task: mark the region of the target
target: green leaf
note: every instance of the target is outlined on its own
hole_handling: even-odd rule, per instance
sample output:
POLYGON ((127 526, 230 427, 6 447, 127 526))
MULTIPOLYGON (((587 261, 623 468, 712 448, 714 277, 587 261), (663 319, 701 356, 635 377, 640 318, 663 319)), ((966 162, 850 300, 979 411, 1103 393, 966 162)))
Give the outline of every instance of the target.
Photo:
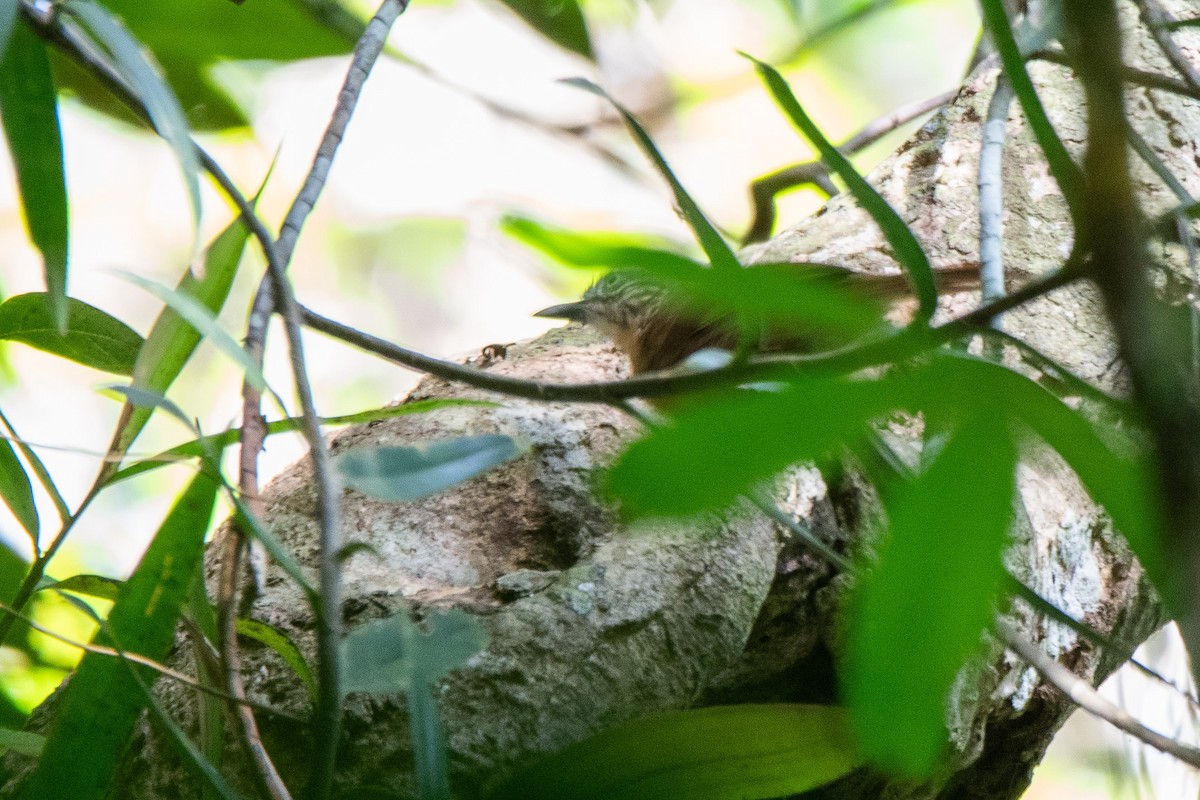
POLYGON ((42 254, 46 286, 50 298, 49 317, 57 331, 64 332, 68 323, 66 287, 68 267, 68 204, 56 94, 45 46, 28 25, 21 23, 13 28, 0 67, 0 111, 17 176, 25 222, 30 238, 42 254))
MULTIPOLYGON (((169 464, 218 452, 240 441, 241 428, 233 428, 220 433, 207 436, 178 445, 154 456, 135 462, 114 474, 109 480, 111 484, 157 468, 169 464)), ((336 426, 362 423, 419 413, 424 413, 444 407, 497 407, 496 402, 448 398, 416 401, 352 414, 319 418, 321 426, 336 426)), ((302 417, 290 417, 268 423, 266 436, 300 430, 303 422, 302 417)))
MULTIPOLYGON (((201 339, 201 334, 173 307, 167 306, 160 314, 152 326, 133 368, 133 383, 137 387, 164 395, 182 370, 201 339)), ((203 277, 196 277, 189 269, 177 285, 176 294, 191 297, 212 315, 220 314, 235 278, 248 236, 248 228, 239 216, 215 238, 208 248, 203 277)), ((113 445, 114 452, 123 453, 132 444, 150 418, 151 410, 127 405, 122 418, 123 423, 113 445)))
POLYGON ((143 340, 132 328, 101 310, 73 298, 68 298, 69 324, 64 336, 59 334, 54 320, 53 301, 49 293, 29 293, 12 297, 0 304, 0 339, 16 341, 95 369, 125 375, 131 375, 143 340))
POLYGON ((486 471, 521 454, 522 450, 511 437, 495 434, 439 440, 419 447, 368 447, 352 449, 337 456, 336 463, 347 485, 375 498, 392 501, 408 501, 441 491, 486 471))
MULTIPOLYGON (((245 114, 212 79, 212 66, 229 61, 289 61, 346 54, 364 31, 364 23, 345 11, 339 4, 309 0, 256 0, 244 3, 184 0, 106 0, 105 6, 123 19, 133 35, 154 54, 195 128, 206 130, 249 125, 245 114)), ((107 114, 128 120, 130 115, 102 85, 67 58, 55 58, 55 70, 83 101, 107 114)))
POLYGON ((922 324, 928 322, 936 309, 937 292, 930 264, 919 242, 904 221, 827 138, 802 108, 785 80, 773 67, 743 53, 755 65, 775 100, 793 123, 818 150, 828 167, 842 179, 858 203, 880 227, 897 260, 906 270, 920 304, 917 319, 922 324))
POLYGON ((425 632, 414 623, 406 612, 364 624, 351 631, 342 643, 343 691, 386 695, 406 693, 419 797, 430 800, 449 800, 445 736, 431 686, 450 671, 463 665, 487 644, 486 634, 474 618, 460 609, 429 611, 425 617, 425 632))
POLYGON ((68 591, 114 602, 118 597, 123 582, 109 577, 91 574, 79 574, 57 581, 43 576, 43 582, 38 586, 39 591, 53 590, 58 591, 68 591))
POLYGON ((0 602, 8 605, 18 590, 29 571, 29 563, 21 556, 16 553, 7 543, 0 541, 0 602))
MULTIPOLYGON (((85 655, 70 682, 61 693, 42 758, 23 786, 19 798, 34 800, 49 797, 70 797, 75 800, 104 799, 146 699, 124 662, 90 652, 85 655)), ((164 659, 173 641, 175 628, 193 578, 202 561, 204 538, 215 500, 217 483, 202 473, 187 488, 164 521, 131 577, 123 584, 99 640, 158 661, 164 659)))
POLYGON ((572 78, 562 81, 567 84, 579 88, 606 99, 621 115, 639 147, 652 162, 659 173, 670 185, 679 209, 714 268, 719 269, 740 268, 740 263, 731 248, 680 183, 645 130, 630 112, 614 100, 600 87, 584 78, 572 78))
POLYGON ((121 276, 160 299, 181 317, 204 338, 208 340, 238 366, 243 371, 248 382, 260 391, 266 390, 267 384, 260 368, 230 334, 219 326, 212 311, 201 301, 185 290, 173 290, 156 282, 128 272, 119 272, 121 276))
POLYGON ((18 521, 28 534, 36 551, 38 544, 40 525, 30 480, 10 443, 4 439, 0 439, 0 496, 18 521))
POLYGON ((578 54, 590 60, 594 58, 586 23, 578 2, 574 0, 500 0, 541 35, 565 49, 578 54))
POLYGON ((462 666, 487 644, 487 635, 472 616, 458 609, 445 610, 430 610, 424 618, 424 631, 405 613, 363 624, 349 632, 342 644, 341 650, 344 670, 342 686, 345 693, 360 692, 382 695, 405 693, 419 685, 429 685, 439 680, 452 670, 462 666))
POLYGON ((69 0, 61 6, 62 10, 77 18, 83 25, 112 56, 119 72, 135 91, 159 135, 172 148, 179 163, 192 210, 194 230, 199 228, 201 209, 198 173, 200 168, 197 154, 190 138, 190 131, 180 103, 157 69, 149 60, 142 46, 117 18, 104 7, 85 0, 69 0))
POLYGON ((775 704, 715 707, 664 714, 618 726, 571 746, 510 778, 487 796, 489 800, 671 800, 754 800, 800 794, 847 774, 862 763, 853 742, 845 709, 828 706, 775 704))
POLYGON ((0 753, 10 750, 25 756, 36 758, 40 756, 45 744, 45 737, 29 731, 22 731, 0 728, 0 753))
POLYGON ((737 391, 676 415, 672 425, 658 428, 630 445, 607 474, 606 487, 619 501, 623 516, 682 515, 726 507, 758 482, 795 463, 819 457, 862 435, 865 423, 889 409, 893 404, 877 383, 836 378, 818 378, 799 381, 778 392, 737 391))
POLYGON ((64 523, 70 518, 71 512, 49 473, 35 451, 20 437, 4 413, 0 409, 0 424, 7 433, 10 440, 21 453, 46 492, 50 497, 61 519, 64 523))
POLYGON ((943 353, 924 370, 914 373, 893 388, 893 396, 909 395, 914 405, 947 413, 956 408, 961 413, 1003 415, 1020 422, 1058 452, 1070 465, 1095 501, 1111 516, 1115 527, 1126 539, 1170 609, 1178 607, 1184 595, 1182 587, 1173 581, 1176 571, 1168 568, 1162 541, 1161 488, 1150 459, 1129 433, 1093 422, 1071 409, 1038 383, 1000 365, 967 356, 943 353))
POLYGON ((678 252, 678 247, 664 239, 643 235, 613 232, 583 232, 547 225, 531 218, 510 214, 501 219, 500 228, 503 232, 566 266, 586 268, 637 268, 660 264, 665 268, 674 266, 680 269, 702 270, 704 265, 678 252))
POLYGON ((305 575, 302 567, 288 549, 274 534, 268 526, 261 524, 251 512, 240 495, 232 495, 238 524, 245 533, 260 542, 271 558, 302 590, 314 608, 318 606, 319 595, 305 575))
MULTIPOLYGON (((100 387, 103 392, 114 396, 137 408, 154 409, 160 408, 183 423, 185 427, 194 432, 199 433, 195 421, 191 418, 175 403, 161 394, 134 386, 112 384, 100 387)), ((198 455, 208 455, 203 452, 198 455)))
POLYGON ((315 702, 317 687, 311 669, 296 645, 283 633, 271 625, 257 620, 239 617, 235 622, 237 634, 259 642, 275 651, 296 674, 304 685, 311 699, 315 702))
POLYGON ((947 746, 946 707, 948 692, 966 659, 981 648, 981 635, 994 616, 997 592, 1005 575, 1001 555, 1010 540, 1017 452, 1003 415, 979 414, 958 428, 925 473, 892 494, 888 509, 891 529, 877 548, 879 564, 867 569, 853 596, 843 687, 867 756, 884 769, 911 775, 929 775, 947 746))
POLYGON ((1026 70, 1025 63, 1017 44, 1002 0, 979 0, 986 30, 998 50, 1004 73, 1010 81, 1033 134, 1045 154, 1050 171, 1059 185, 1072 217, 1076 222, 1075 228, 1080 229, 1077 216, 1082 206, 1083 175, 1054 129, 1026 70))

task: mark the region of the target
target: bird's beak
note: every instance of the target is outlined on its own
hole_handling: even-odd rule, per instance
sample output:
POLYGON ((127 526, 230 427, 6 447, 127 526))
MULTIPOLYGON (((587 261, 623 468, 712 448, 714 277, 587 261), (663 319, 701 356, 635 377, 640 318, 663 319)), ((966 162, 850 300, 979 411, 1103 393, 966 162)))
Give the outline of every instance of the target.
POLYGON ((585 309, 586 311, 585 303, 578 301, 574 302, 556 305, 543 309, 533 314, 533 316, 537 317, 553 319, 562 319, 582 323, 586 321, 585 309))

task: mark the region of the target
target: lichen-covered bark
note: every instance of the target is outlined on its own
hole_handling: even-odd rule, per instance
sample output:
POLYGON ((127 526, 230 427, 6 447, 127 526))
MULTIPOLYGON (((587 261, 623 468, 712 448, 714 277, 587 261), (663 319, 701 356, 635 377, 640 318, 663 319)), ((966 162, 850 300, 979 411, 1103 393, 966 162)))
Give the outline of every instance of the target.
MULTIPOLYGON (((366 544, 345 565, 348 626, 410 608, 458 607, 475 614, 491 635, 488 649, 445 681, 438 697, 446 720, 455 792, 469 799, 511 769, 612 725, 658 711, 704 704, 772 700, 835 701, 840 605, 849 581, 745 508, 671 525, 621 526, 594 491, 597 472, 636 431, 617 411, 597 406, 546 404, 492 397, 497 408, 455 407, 356 427, 334 438, 335 451, 359 445, 409 443, 469 433, 506 432, 530 445, 526 456, 450 491, 418 502, 387 505, 347 491, 343 516, 347 541, 366 544)), ((1008 558, 1011 570, 1056 605, 1126 645, 1122 652, 1097 652, 1065 628, 1019 607, 1013 612, 1024 633, 1080 674, 1097 683, 1163 620, 1139 566, 1059 457, 1031 450, 1020 467, 1021 517, 1008 558)), ((864 770, 817 792, 825 798, 1016 798, 1071 706, 1031 670, 995 646, 963 671, 947 711, 953 767, 937 784, 900 783, 864 770)), ((976 179, 981 124, 996 72, 974 75, 953 102, 876 170, 870 179, 913 227, 936 266, 974 262, 978 259, 976 179)), ((1060 266, 1072 244, 1065 204, 1015 106, 1004 163, 1006 271, 1013 286, 1060 266)), ((1074 284, 1008 315, 1004 327, 1100 387, 1123 392, 1124 380, 1095 290, 1074 284)), ((349 701, 338 785, 374 788, 380 797, 412 794, 411 757, 402 702, 355 697, 349 701)), ((849 197, 840 196, 818 214, 749 253, 754 261, 811 260, 871 271, 896 270, 880 231, 849 197)), ((827 484, 815 470, 797 467, 779 483, 781 505, 836 547, 847 551, 879 518, 876 497, 851 469, 827 484)), ((507 357, 486 366, 508 374, 565 381, 612 379, 625 371, 612 349, 576 329, 510 347, 507 357)), ((1131 121, 1184 186, 1200 194, 1196 139, 1200 118, 1196 103, 1155 90, 1129 89, 1131 121)), ((268 523, 307 568, 313 569, 317 538, 309 467, 301 462, 267 487, 268 523)), ((146 728, 129 757, 121 797, 199 796, 160 737, 146 728)), ((311 654, 313 624, 301 593, 274 567, 249 613, 284 630, 311 654)), ((308 702, 296 679, 273 654, 246 642, 246 678, 253 698, 303 714, 308 702)), ((1058 132, 1077 155, 1085 136, 1080 96, 1064 68, 1030 64, 1058 132)), ((287 779, 298 787, 305 775, 308 734, 301 726, 262 715, 263 732, 287 779)), ((1174 200, 1150 170, 1138 168, 1145 211, 1160 211, 1174 200)), ((1126 47, 1129 64, 1164 71, 1167 67, 1154 45, 1139 35, 1126 47)), ((167 705, 190 726, 195 716, 192 692, 161 682, 167 705)), ((489 396, 430 378, 411 398, 489 396)), ((944 316, 966 311, 977 298, 963 294, 945 301, 944 316)), ((1196 16, 1200 1, 1172 3, 1177 16, 1196 16)), ((251 786, 236 751, 227 764, 251 786)), ((679 470, 718 469, 719 465, 679 464, 679 470)), ((1178 32, 1187 49, 1200 32, 1178 32)))

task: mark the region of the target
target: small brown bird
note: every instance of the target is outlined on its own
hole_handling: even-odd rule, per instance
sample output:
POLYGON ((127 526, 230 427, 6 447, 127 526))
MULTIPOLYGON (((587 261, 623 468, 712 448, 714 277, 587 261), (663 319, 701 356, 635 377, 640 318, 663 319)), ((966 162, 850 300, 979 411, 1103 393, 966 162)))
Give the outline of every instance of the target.
MULTIPOLYGON (((633 374, 674 367, 697 351, 707 348, 735 350, 740 338, 734 312, 725 304, 704 305, 682 301, 678 291, 631 269, 610 272, 587 290, 579 301, 552 306, 537 312, 534 316, 578 322, 594 327, 612 340, 618 349, 628 356, 633 374)), ((839 267, 805 264, 769 266, 779 276, 838 292, 843 303, 849 297, 861 302, 860 310, 882 324, 884 311, 897 302, 912 296, 906 276, 863 273, 839 267)), ((759 350, 767 352, 810 352, 836 344, 831 340, 830 319, 818 325, 800 323, 792 313, 786 321, 770 320, 764 325, 759 350)), ((979 270, 976 264, 933 270, 939 293, 955 293, 979 288, 979 270)), ((756 272, 768 267, 748 267, 756 272)))

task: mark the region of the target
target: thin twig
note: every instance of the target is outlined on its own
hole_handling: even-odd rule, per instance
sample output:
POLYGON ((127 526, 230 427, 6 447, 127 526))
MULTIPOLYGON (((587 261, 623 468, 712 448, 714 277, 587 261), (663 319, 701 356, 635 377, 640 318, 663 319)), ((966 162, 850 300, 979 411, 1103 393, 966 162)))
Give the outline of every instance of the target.
MULTIPOLYGON (((755 180, 751 185, 750 190, 754 211, 752 224, 743 238, 743 245, 761 241, 769 237, 775 225, 776 214, 775 197, 788 189, 808 183, 813 183, 830 197, 837 193, 836 186, 832 183, 827 166, 820 159, 786 167, 755 180)), ((844 154, 852 156, 889 133, 913 120, 942 106, 954 98, 956 91, 950 91, 925 100, 901 106, 867 124, 837 148, 844 154)))
POLYGON ((1160 751, 1169 754, 1194 767, 1200 768, 1200 749, 1185 745, 1144 726, 1125 710, 1102 696, 1091 685, 1027 640, 1007 620, 997 619, 996 626, 998 634, 1008 648, 1036 669, 1046 681, 1060 690, 1073 702, 1088 712, 1160 751))
POLYGON ((1161 51, 1183 80, 1194 92, 1200 93, 1200 75, 1188 60, 1174 40, 1169 26, 1175 21, 1172 15, 1164 9, 1154 0, 1135 0, 1142 20, 1161 51))
MULTIPOLYGON (((1123 81, 1200 100, 1200 91, 1193 88, 1184 81, 1170 76, 1129 66, 1122 64, 1120 69, 1123 81)), ((1073 67, 1072 63, 1064 52, 1058 49, 1048 48, 1036 51, 1030 54, 1029 58, 1045 61, 1068 67, 1073 67)))
POLYGON ((198 690, 215 697, 251 706, 258 710, 298 723, 305 723, 304 719, 282 710, 248 700, 235 698, 216 688, 205 684, 186 674, 173 669, 148 657, 129 651, 78 641, 51 629, 37 622, 27 615, 16 611, 0 601, 0 608, 16 616, 31 628, 66 645, 77 648, 88 653, 116 658, 148 668, 171 680, 198 690))

